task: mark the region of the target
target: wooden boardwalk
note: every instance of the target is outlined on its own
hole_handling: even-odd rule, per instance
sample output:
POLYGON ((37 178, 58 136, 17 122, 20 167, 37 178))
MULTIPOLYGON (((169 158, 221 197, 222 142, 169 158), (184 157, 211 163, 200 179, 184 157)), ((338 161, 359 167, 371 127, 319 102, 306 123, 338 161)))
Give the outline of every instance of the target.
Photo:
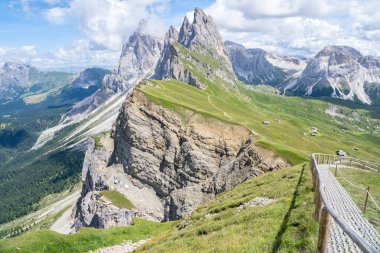
MULTIPOLYGON (((317 154, 311 156, 311 165, 313 173, 313 188, 315 192, 316 204, 316 217, 320 222, 320 229, 318 247, 318 252, 369 252, 380 252, 380 236, 376 229, 371 225, 367 219, 363 217, 362 212, 356 205, 346 191, 338 181, 330 170, 330 155, 328 155, 328 163, 324 164, 327 159, 323 159, 322 165, 317 163, 321 155, 317 154)), ((343 165, 339 165, 341 168, 343 165)))

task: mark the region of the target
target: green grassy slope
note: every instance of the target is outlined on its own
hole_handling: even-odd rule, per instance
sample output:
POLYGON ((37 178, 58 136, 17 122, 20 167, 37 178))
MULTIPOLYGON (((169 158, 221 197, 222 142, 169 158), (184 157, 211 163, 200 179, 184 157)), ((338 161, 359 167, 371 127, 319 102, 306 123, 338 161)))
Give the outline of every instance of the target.
POLYGON ((128 199, 123 195, 117 191, 115 190, 105 190, 98 192, 103 196, 108 200, 111 201, 114 205, 120 208, 124 208, 133 209, 134 207, 134 206, 129 199, 128 199))
POLYGON ((51 231, 43 230, 29 233, 16 238, 0 240, 0 252, 87 252, 101 247, 118 244, 125 240, 137 241, 146 238, 154 237, 149 243, 137 251, 140 252, 263 252, 275 251, 282 252, 315 252, 317 226, 313 219, 313 194, 311 190, 311 178, 308 166, 300 165, 295 167, 265 174, 257 177, 237 186, 233 189, 219 195, 216 200, 201 207, 188 217, 178 221, 166 223, 156 223, 137 219, 132 227, 105 229, 106 230, 84 229, 78 234, 70 235, 60 235, 51 231), (267 197, 277 201, 265 206, 244 207, 240 212, 236 211, 238 206, 255 198, 256 197, 267 197))
MULTIPOLYGON (((363 117, 368 118, 368 122, 343 119, 326 114, 325 110, 330 106, 331 102, 293 97, 281 97, 254 91, 239 84, 235 90, 228 92, 217 84, 209 82, 207 90, 201 90, 177 81, 166 81, 150 80, 155 85, 148 85, 140 86, 139 89, 143 92, 154 102, 179 113, 185 109, 191 110, 208 117, 213 117, 229 123, 243 125, 257 135, 257 144, 274 151, 286 158, 295 164, 307 159, 310 153, 315 152, 333 153, 337 150, 343 149, 349 153, 355 147, 361 148, 357 156, 364 159, 379 160, 378 155, 380 148, 380 135, 379 130, 373 131, 374 126, 379 123, 379 118, 371 118, 376 108, 366 107, 356 111, 363 117), (317 127, 319 132, 315 137, 310 135, 311 126, 317 127), (265 120, 271 121, 268 126, 261 123, 265 120), (340 131, 343 127, 347 131, 340 131)), ((352 112, 356 110, 340 105, 336 105, 344 111, 352 112)))
POLYGON ((313 219, 313 196, 311 187, 309 167, 300 165, 292 168, 265 174, 241 184, 232 190, 221 194, 212 202, 200 208, 189 216, 180 221, 176 222, 176 227, 170 232, 157 237, 141 248, 138 252, 315 252, 317 226, 313 219), (256 197, 267 197, 277 200, 273 203, 265 206, 246 207, 238 213, 237 207, 255 198, 256 197))
POLYGON ((152 237, 162 232, 166 231, 171 228, 172 223, 157 223, 139 219, 136 219, 133 225, 128 227, 123 227, 100 230, 89 228, 82 229, 80 233, 69 235, 64 235, 48 230, 42 230, 28 233, 24 235, 15 238, 0 240, 0 252, 5 253, 12 253, 16 252, 23 253, 62 253, 85 252, 103 247, 119 244, 126 240, 130 240, 134 242, 152 237))

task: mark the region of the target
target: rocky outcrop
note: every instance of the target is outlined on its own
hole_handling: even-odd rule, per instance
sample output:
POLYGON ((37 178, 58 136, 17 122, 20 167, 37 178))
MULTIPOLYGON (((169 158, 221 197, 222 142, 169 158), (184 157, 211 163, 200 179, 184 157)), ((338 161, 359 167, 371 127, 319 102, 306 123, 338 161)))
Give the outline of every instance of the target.
POLYGON ((229 57, 236 75, 243 81, 247 83, 258 84, 266 84, 280 88, 286 84, 295 74, 299 74, 306 67, 306 62, 294 57, 280 56, 267 52, 261 49, 247 49, 243 46, 230 41, 226 41, 225 45, 227 49, 229 57))
POLYGON ((276 170, 287 166, 286 162, 276 157, 272 153, 253 145, 254 138, 246 128, 229 125, 195 115, 185 124, 178 115, 151 102, 140 91, 135 90, 123 106, 116 124, 115 139, 114 162, 122 164, 126 173, 143 184, 152 188, 163 203, 165 220, 177 219, 189 213, 202 204, 214 198, 216 194, 225 191, 250 178, 261 174, 267 171, 276 170))
POLYGON ((105 180, 104 173, 101 171, 106 167, 112 152, 103 148, 95 148, 94 142, 90 141, 83 164, 82 179, 83 183, 81 195, 77 202, 76 208, 74 210, 74 217, 75 219, 74 228, 76 232, 82 227, 86 227, 105 228, 117 226, 125 226, 130 225, 135 214, 132 210, 125 209, 121 209, 113 205, 102 200, 99 191, 110 189, 109 183, 105 180))
POLYGON ((192 24, 185 16, 179 34, 172 26, 165 36, 165 44, 153 78, 158 79, 174 79, 202 89, 207 88, 207 82, 201 77, 206 75, 209 80, 218 78, 223 81, 231 88, 237 80, 234 73, 221 37, 212 18, 204 13, 200 8, 196 8, 194 12, 194 20, 192 24))
POLYGON ((318 53, 315 57, 309 60, 305 69, 302 74, 295 83, 289 86, 288 89, 296 94, 303 95, 307 95, 319 97, 324 96, 330 96, 345 99, 359 101, 363 103, 370 104, 376 99, 371 93, 365 93, 375 90, 380 86, 380 62, 378 58, 370 56, 364 56, 359 52, 353 48, 346 46, 326 46, 323 50, 318 53))

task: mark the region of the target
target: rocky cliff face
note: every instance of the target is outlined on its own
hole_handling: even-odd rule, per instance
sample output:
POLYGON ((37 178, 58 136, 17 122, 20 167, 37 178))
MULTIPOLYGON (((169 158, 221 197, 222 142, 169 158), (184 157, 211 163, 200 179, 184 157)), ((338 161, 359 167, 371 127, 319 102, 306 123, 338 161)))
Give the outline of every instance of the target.
POLYGON ((375 88, 380 86, 380 62, 378 58, 370 56, 364 56, 359 52, 353 48, 345 46, 326 46, 323 50, 318 53, 315 57, 309 60, 307 66, 297 81, 288 87, 289 90, 301 95, 320 96, 329 96, 352 100, 356 100, 367 104, 371 104, 373 99, 377 99, 368 91, 378 90, 375 88))
POLYGON ((130 225, 135 214, 134 211, 126 209, 121 209, 103 200, 100 191, 110 189, 110 182, 107 182, 107 164, 112 153, 110 150, 109 145, 105 148, 95 148, 94 142, 90 141, 83 164, 82 179, 83 183, 81 195, 77 202, 76 206, 73 213, 75 220, 73 230, 73 232, 77 231, 82 227, 88 227, 105 228, 117 226, 125 226, 130 225))
POLYGON ((227 40, 225 43, 231 63, 236 74, 242 81, 255 84, 266 84, 277 87, 280 87, 285 85, 291 77, 300 72, 305 68, 306 64, 307 63, 297 58, 284 56, 279 56, 267 52, 261 49, 247 49, 243 46, 227 40))
POLYGON ((194 12, 194 20, 192 25, 185 16, 179 34, 172 26, 168 31, 165 38, 165 45, 155 72, 154 78, 159 79, 175 79, 193 86, 203 89, 207 87, 207 83, 200 76, 207 76, 208 79, 219 78, 227 83, 231 86, 236 82, 236 77, 233 72, 232 66, 227 56, 227 52, 224 46, 222 39, 212 18, 204 13, 200 8, 196 8, 194 12))
POLYGON ((176 219, 191 212, 201 204, 213 199, 215 195, 231 188, 241 182, 265 172, 282 168, 287 165, 283 160, 276 158, 273 154, 253 145, 253 137, 247 129, 237 126, 226 125, 217 121, 204 119, 196 115, 191 116, 188 122, 184 123, 178 115, 149 101, 140 91, 136 90, 127 100, 123 106, 116 124, 115 137, 115 162, 123 165, 125 173, 147 186, 151 187, 162 202, 164 209, 164 220, 176 219))

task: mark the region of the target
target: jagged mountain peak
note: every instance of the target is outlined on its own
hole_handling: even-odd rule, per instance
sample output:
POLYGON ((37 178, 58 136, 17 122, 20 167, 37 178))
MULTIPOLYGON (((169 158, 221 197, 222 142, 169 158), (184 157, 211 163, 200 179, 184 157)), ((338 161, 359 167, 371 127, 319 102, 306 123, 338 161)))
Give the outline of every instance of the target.
POLYGON ((153 36, 142 33, 138 28, 129 38, 128 42, 123 46, 119 62, 119 65, 117 71, 117 75, 124 76, 128 79, 133 83, 141 76, 147 77, 153 74, 152 72, 159 57, 163 46, 161 39, 154 38, 153 36))
POLYGON ((178 42, 184 46, 189 49, 196 50, 205 50, 209 53, 214 54, 214 50, 218 55, 227 59, 227 53, 221 36, 211 16, 206 15, 204 11, 197 6, 194 11, 194 20, 191 25, 189 21, 186 16, 183 21, 182 25, 180 29, 179 38, 178 42))
POLYGON ((10 70, 17 70, 26 69, 30 69, 32 68, 29 64, 20 62, 5 62, 3 66, 3 70, 7 71, 10 70))
POLYGON ((347 55, 348 56, 361 57, 362 55, 359 51, 351 47, 347 46, 332 45, 328 45, 326 46, 314 57, 330 56, 333 54, 347 55))
POLYGON ((283 85, 289 77, 300 71, 305 67, 305 62, 297 58, 285 56, 279 56, 265 51, 265 50, 257 48, 247 49, 243 46, 237 43, 230 41, 226 41, 225 44, 227 50, 235 72, 238 77, 244 82, 258 84, 267 84, 279 87, 283 85))
POLYGON ((297 81, 292 89, 296 94, 316 96, 330 96, 345 99, 359 101, 367 104, 371 104, 373 100, 379 99, 374 95, 372 90, 380 89, 380 62, 374 57, 368 56, 364 56, 357 50, 348 46, 331 46, 326 47, 309 60, 307 66, 300 77, 297 81))
POLYGON ((165 42, 168 41, 172 40, 171 39, 175 41, 178 41, 179 35, 179 34, 175 27, 171 26, 170 26, 166 34, 165 35, 165 42))

